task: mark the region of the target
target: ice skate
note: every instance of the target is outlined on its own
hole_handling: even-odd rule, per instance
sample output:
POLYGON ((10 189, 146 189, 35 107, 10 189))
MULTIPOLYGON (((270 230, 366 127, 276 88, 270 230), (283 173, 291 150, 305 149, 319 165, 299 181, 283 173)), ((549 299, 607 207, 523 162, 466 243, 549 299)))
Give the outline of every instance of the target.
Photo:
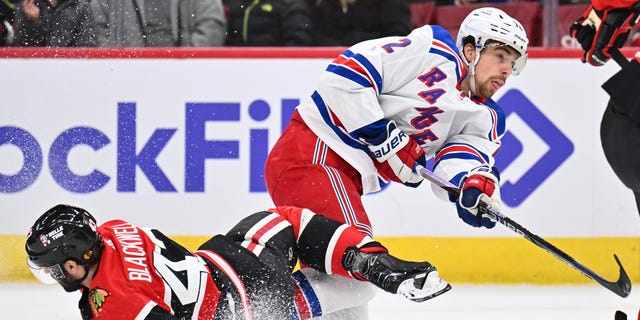
POLYGON ((347 250, 343 257, 343 263, 346 269, 363 278, 369 281, 380 288, 388 292, 401 295, 410 300, 417 302, 421 302, 437 296, 450 290, 451 286, 445 281, 440 278, 437 269, 427 262, 411 262, 398 259, 386 253, 363 253, 359 249, 352 247, 347 250))

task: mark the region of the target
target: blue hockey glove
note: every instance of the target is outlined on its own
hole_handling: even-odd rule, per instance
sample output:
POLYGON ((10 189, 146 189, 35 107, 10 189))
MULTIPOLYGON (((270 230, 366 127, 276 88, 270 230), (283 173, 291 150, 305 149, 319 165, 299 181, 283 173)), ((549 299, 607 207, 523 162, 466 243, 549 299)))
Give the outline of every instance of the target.
POLYGON ((501 204, 499 188, 499 175, 497 171, 486 166, 481 166, 471 170, 467 174, 461 181, 460 187, 461 191, 460 196, 456 203, 458 215, 465 223, 475 227, 480 227, 493 228, 496 223, 486 215, 479 215, 478 206, 482 200, 490 207, 500 211, 501 204))
POLYGON ((372 156, 376 161, 376 166, 379 173, 396 182, 402 183, 413 188, 419 186, 423 179, 416 171, 416 167, 418 164, 422 166, 426 166, 426 158, 422 147, 412 138, 397 127, 394 121, 385 121, 383 129, 379 132, 377 136, 371 137, 362 136, 361 140, 367 144, 372 156))

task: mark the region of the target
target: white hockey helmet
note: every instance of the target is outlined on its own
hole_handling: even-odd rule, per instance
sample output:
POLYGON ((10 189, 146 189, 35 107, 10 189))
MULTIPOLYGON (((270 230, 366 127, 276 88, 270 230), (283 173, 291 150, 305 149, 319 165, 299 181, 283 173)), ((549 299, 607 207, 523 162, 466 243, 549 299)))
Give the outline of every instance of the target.
MULTIPOLYGON (((473 10, 463 21, 458 32, 456 44, 458 47, 463 58, 463 39, 468 36, 474 36, 476 49, 478 53, 484 48, 487 41, 492 40, 498 41, 507 45, 515 50, 520 54, 513 67, 513 74, 517 75, 524 69, 527 60, 527 56, 526 52, 529 41, 526 32, 520 22, 510 16, 500 9, 489 7, 484 7, 473 10)), ((475 65, 479 57, 479 53, 473 63, 475 65)))

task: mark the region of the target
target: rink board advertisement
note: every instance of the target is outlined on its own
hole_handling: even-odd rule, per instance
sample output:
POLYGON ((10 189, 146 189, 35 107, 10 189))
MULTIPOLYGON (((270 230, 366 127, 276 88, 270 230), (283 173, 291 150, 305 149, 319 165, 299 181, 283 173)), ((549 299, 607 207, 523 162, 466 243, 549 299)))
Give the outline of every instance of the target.
MULTIPOLYGON (((22 243, 25 232, 37 216, 56 203, 81 205, 103 222, 113 218, 123 218, 139 225, 153 226, 192 245, 211 234, 224 232, 243 216, 272 206, 262 178, 265 157, 279 136, 298 102, 309 97, 323 69, 340 50, 303 50, 304 54, 267 49, 255 51, 138 51, 118 51, 105 55, 90 53, 76 56, 78 51, 49 51, 34 58, 22 50, 3 51, 0 63, 0 219, 0 255, 5 266, 0 268, 0 279, 24 279, 22 243)), ((523 74, 511 78, 496 98, 506 112, 508 131, 496 164, 502 171, 503 212, 536 234, 552 241, 582 262, 607 275, 617 275, 612 253, 619 254, 634 282, 640 280, 640 221, 631 193, 617 179, 603 156, 599 138, 599 124, 608 96, 599 86, 619 68, 612 62, 597 70, 579 62, 576 53, 533 51, 523 74)), ((585 278, 499 224, 489 231, 470 228, 459 220, 452 204, 435 198, 427 181, 415 189, 393 185, 364 199, 376 233, 403 257, 432 260, 455 280, 477 282, 583 282, 585 278), (503 264, 486 266, 499 259, 503 264)))

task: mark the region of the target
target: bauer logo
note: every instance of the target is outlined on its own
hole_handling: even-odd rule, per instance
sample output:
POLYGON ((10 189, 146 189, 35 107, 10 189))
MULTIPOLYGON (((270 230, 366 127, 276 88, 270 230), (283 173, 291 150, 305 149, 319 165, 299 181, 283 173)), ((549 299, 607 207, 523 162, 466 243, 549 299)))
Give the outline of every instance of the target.
MULTIPOLYGON (((10 161, 0 162, 0 193, 18 193, 34 185, 42 174, 50 174, 57 185, 72 193, 85 194, 97 192, 112 184, 119 193, 136 192, 141 183, 149 183, 156 192, 177 193, 179 189, 189 193, 205 193, 205 178, 216 179, 217 169, 207 168, 206 162, 214 160, 236 160, 248 163, 248 192, 266 192, 264 181, 264 165, 269 148, 269 123, 278 123, 277 129, 272 129, 272 137, 277 137, 288 122, 300 99, 283 99, 271 105, 264 100, 258 99, 249 103, 231 102, 189 102, 176 106, 183 109, 184 119, 176 119, 176 127, 155 128, 153 118, 145 118, 136 102, 119 102, 110 112, 116 113, 116 124, 102 122, 99 127, 87 126, 72 126, 60 132, 52 132, 45 135, 32 133, 32 128, 17 126, 0 126, 0 147, 11 146, 20 150, 22 157, 14 173, 7 174, 10 161), (160 166, 158 159, 162 151, 176 145, 185 147, 175 157, 183 157, 183 168, 184 186, 180 185, 170 178, 179 166, 160 166), (108 147, 116 152, 108 153, 108 157, 112 158, 107 165, 97 165, 86 159, 76 162, 71 161, 73 150, 88 147, 94 155, 108 147), (141 122, 152 123, 151 136, 139 134, 141 122), (221 132, 230 138, 212 139, 207 136, 210 130, 221 132), (78 166, 91 166, 89 173, 78 173, 78 166), (117 128, 114 134, 104 133, 113 127, 117 128), (240 149, 249 150, 241 158, 240 149), (184 124, 184 132, 180 132, 178 126, 184 124), (42 141, 52 141, 49 145, 43 145, 42 141), (48 170, 43 170, 44 165, 48 165, 48 170)), ((164 105, 156 109, 176 107, 164 105)))
POLYGON ((502 201, 511 207, 518 206, 548 179, 558 167, 567 160, 574 150, 574 144, 519 90, 513 89, 504 94, 497 102, 502 106, 508 121, 508 130, 502 140, 502 147, 496 158, 496 166, 504 173, 508 173, 510 169, 524 154, 525 149, 531 149, 535 141, 544 146, 535 156, 528 155, 525 160, 525 171, 516 178, 502 179, 501 192, 502 201), (510 122, 515 115, 522 125, 516 126, 510 122), (526 133, 530 134, 525 138, 526 133))

